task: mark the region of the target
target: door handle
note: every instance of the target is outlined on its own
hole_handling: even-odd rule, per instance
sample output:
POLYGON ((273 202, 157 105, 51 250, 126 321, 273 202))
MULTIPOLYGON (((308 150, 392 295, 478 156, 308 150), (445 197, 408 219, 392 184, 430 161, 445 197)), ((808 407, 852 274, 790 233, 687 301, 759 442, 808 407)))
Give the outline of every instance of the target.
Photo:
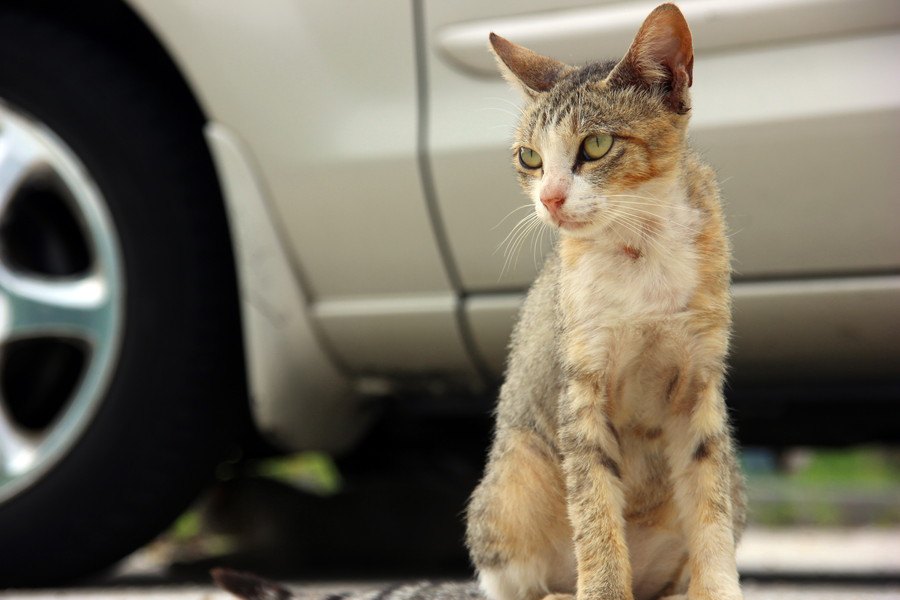
MULTIPOLYGON (((466 74, 483 77, 498 76, 493 58, 487 49, 488 34, 492 31, 538 52, 574 64, 606 58, 619 58, 624 54, 643 20, 659 2, 635 2, 570 9, 448 25, 436 31, 435 46, 440 56, 466 74)), ((679 5, 691 27, 695 49, 707 52, 747 46, 890 29, 900 26, 900 0, 682 0, 679 5)))

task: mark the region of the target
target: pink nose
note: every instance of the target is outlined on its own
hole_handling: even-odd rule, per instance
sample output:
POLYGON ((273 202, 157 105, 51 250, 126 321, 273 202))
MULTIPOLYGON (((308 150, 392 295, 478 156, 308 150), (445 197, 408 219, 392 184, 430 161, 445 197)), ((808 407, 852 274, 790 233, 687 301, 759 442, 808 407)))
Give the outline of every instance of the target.
POLYGON ((565 202, 567 196, 558 194, 545 197, 541 195, 541 203, 553 214, 557 213, 565 202))

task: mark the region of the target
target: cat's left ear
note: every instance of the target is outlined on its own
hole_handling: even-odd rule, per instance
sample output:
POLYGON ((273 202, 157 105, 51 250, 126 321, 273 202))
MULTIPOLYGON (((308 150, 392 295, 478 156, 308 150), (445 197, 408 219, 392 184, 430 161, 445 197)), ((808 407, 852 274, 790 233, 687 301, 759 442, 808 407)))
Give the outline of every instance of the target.
POLYGON ((521 91, 528 98, 533 98, 539 93, 547 91, 554 86, 560 77, 571 69, 568 65, 551 58, 538 54, 522 46, 516 44, 491 32, 489 38, 491 49, 497 60, 499 70, 505 79, 521 91))
POLYGON ((687 89, 692 85, 693 53, 691 32, 681 11, 674 4, 668 3, 659 6, 646 18, 626 55, 613 70, 609 77, 610 84, 659 86, 665 91, 667 104, 676 112, 683 114, 689 110, 687 89))

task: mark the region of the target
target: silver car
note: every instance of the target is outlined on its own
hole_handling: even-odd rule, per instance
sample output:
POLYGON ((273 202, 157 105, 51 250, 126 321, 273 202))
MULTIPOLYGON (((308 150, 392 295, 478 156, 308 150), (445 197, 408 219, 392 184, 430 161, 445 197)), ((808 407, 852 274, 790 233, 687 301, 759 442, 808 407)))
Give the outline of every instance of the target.
MULTIPOLYGON (((621 56, 649 6, 640 2, 425 0, 376 2, 269 0, 97 0, 86 4, 3 0, 0 4, 0 559, 0 584, 40 582, 82 574, 111 563, 161 531, 196 495, 225 449, 249 421, 269 441, 287 450, 349 451, 367 429, 362 400, 414 390, 424 404, 434 395, 488 398, 502 373, 508 338, 520 300, 552 242, 550 232, 525 232, 513 226, 527 211, 508 166, 508 144, 518 100, 497 75, 485 45, 489 31, 572 63, 621 56)), ((735 254, 734 390, 860 389, 897 392, 900 324, 900 77, 900 5, 894 0, 775 0, 768 2, 683 0, 696 44, 693 141, 721 174, 735 254)))

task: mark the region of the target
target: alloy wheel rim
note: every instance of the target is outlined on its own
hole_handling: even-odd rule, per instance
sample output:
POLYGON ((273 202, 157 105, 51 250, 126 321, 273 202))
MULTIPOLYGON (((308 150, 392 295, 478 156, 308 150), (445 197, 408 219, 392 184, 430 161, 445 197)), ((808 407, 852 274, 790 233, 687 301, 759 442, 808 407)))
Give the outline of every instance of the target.
POLYGON ((102 401, 118 357, 124 306, 124 285, 120 245, 102 194, 83 164, 67 144, 45 125, 0 98, 0 503, 8 500, 38 480, 63 458, 84 432, 102 401))

